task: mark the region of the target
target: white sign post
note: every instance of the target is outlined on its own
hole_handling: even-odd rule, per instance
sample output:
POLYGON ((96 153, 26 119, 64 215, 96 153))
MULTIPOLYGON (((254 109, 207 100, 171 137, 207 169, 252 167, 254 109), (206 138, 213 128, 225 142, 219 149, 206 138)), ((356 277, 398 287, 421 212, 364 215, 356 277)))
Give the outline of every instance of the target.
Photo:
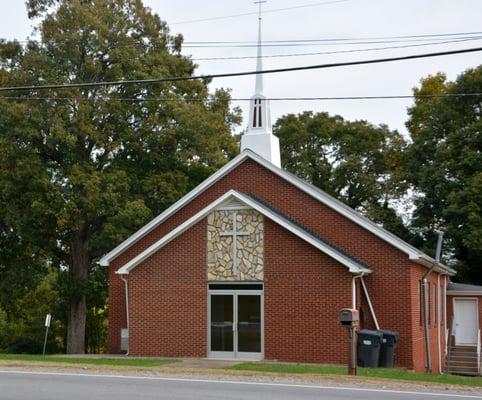
POLYGON ((45 329, 46 327, 45 336, 43 350, 43 355, 45 355, 46 351, 46 346, 47 342, 48 332, 51 322, 51 315, 49 312, 46 316, 45 323, 45 329))

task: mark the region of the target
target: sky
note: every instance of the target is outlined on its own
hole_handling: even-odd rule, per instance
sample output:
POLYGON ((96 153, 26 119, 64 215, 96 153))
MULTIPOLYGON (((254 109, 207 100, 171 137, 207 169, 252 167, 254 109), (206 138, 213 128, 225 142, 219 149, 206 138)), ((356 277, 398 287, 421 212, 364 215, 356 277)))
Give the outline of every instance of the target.
MULTIPOLYGON (((262 6, 266 12, 263 17, 263 41, 282 40, 385 37, 390 36, 438 34, 482 31, 482 0, 349 0, 317 5, 323 1, 309 0, 270 0, 262 6), (273 13, 269 10, 312 5, 273 13)), ((267 97, 327 97, 393 95, 409 95, 422 78, 443 71, 451 81, 464 70, 482 64, 482 53, 465 54, 389 63, 264 75, 264 92, 267 97)), ((257 41, 257 14, 199 22, 185 22, 207 18, 257 12, 257 7, 252 0, 207 0, 202 2, 193 0, 144 0, 145 4, 167 22, 173 34, 182 33, 186 42, 201 41, 257 41)), ((412 99, 381 100, 271 101, 272 122, 282 115, 306 111, 325 112, 340 115, 349 120, 361 119, 376 124, 385 124, 406 134, 407 109, 412 103, 412 99)), ((474 47, 478 47, 482 44, 482 39, 463 42, 397 49, 340 54, 263 58, 264 69, 300 66, 406 55, 474 47)), ((34 22, 28 20, 23 0, 2 0, 2 11, 0 15, 0 38, 23 40, 31 34, 34 22)), ((324 42, 320 45, 284 47, 265 47, 262 54, 270 55, 348 50, 352 49, 420 44, 425 42, 347 45, 324 42)), ((242 60, 195 61, 199 66, 197 75, 254 70, 256 62, 255 58, 242 60)), ((183 53, 195 59, 210 57, 256 56, 256 47, 228 48, 195 48, 185 47, 183 53)), ((209 88, 231 88, 233 98, 248 98, 254 94, 254 76, 215 79, 209 88)), ((243 128, 247 119, 247 102, 236 102, 243 109, 243 128)))

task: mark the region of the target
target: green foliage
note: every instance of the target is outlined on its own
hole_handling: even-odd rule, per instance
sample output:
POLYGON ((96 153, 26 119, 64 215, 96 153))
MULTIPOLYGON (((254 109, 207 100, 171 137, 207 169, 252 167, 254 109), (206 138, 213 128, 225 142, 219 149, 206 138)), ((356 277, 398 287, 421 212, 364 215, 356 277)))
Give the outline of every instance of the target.
MULTIPOLYGON (((433 383, 461 385, 478 387, 482 386, 482 377, 457 376, 445 374, 445 375, 421 373, 417 373, 409 370, 394 368, 357 368, 357 376, 368 378, 385 379, 433 383)), ((245 362, 228 367, 225 369, 236 370, 257 371, 267 373, 307 374, 326 375, 347 375, 347 367, 345 366, 306 364, 295 364, 259 363, 245 362)))
MULTIPOLYGON (((67 270, 71 277, 61 283, 70 289, 61 291, 71 302, 65 308, 78 311, 65 319, 80 320, 78 331, 68 331, 68 349, 79 352, 83 347, 83 326, 91 299, 86 299, 90 270, 95 260, 216 170, 238 152, 237 144, 230 132, 240 122, 239 111, 230 109, 230 94, 222 89, 209 94, 206 79, 170 83, 41 91, 35 100, 27 98, 37 94, 30 92, 18 92, 19 100, 0 98, 0 204, 8 204, 0 218, 24 249, 42 249, 42 256, 53 265, 67 270)), ((24 47, 15 42, 0 42, 0 86, 142 79, 192 75, 197 67, 190 59, 181 55, 182 36, 171 36, 166 23, 137 0, 30 0, 27 4, 30 17, 40 17, 38 31, 42 40, 30 42, 24 47)), ((98 305, 93 315, 99 315, 98 305)))
POLYGON ((0 309, 0 352, 4 351, 6 348, 8 340, 8 328, 7 315, 6 311, 1 308, 0 309))
MULTIPOLYGON (((0 325, 4 324, 0 338, 0 348, 4 348, 12 352, 40 352, 43 344, 45 329, 44 325, 46 313, 53 313, 58 298, 58 294, 55 290, 54 286, 57 279, 57 272, 51 272, 39 281, 38 285, 28 291, 22 296, 16 299, 11 306, 8 313, 4 311, 3 322, 0 314, 0 325)), ((57 320, 54 312, 48 344, 48 351, 58 351, 61 344, 63 331, 63 326, 62 322, 57 320)))
POLYGON ((431 232, 439 227, 445 230, 449 245, 445 250, 452 254, 452 262, 456 263, 459 270, 458 279, 482 284, 482 272, 479 267, 482 254, 482 124, 481 116, 482 106, 482 96, 426 98, 422 95, 433 94, 482 93, 482 66, 464 72, 453 82, 448 81, 444 75, 440 74, 423 79, 420 88, 414 88, 415 105, 409 109, 409 119, 407 125, 413 141, 408 151, 407 164, 408 178, 418 193, 413 224, 422 233, 427 244, 426 250, 431 254, 435 245, 435 237, 431 232))
POLYGON ((280 139, 282 163, 284 168, 341 200, 351 207, 361 211, 378 222, 389 225, 389 228, 409 239, 410 235, 402 221, 388 205, 390 201, 399 197, 405 192, 406 184, 402 178, 403 152, 406 144, 403 138, 398 132, 389 130, 386 126, 374 126, 364 121, 345 121, 341 116, 330 116, 326 113, 305 112, 298 115, 289 114, 280 118, 274 126, 274 132, 280 139))

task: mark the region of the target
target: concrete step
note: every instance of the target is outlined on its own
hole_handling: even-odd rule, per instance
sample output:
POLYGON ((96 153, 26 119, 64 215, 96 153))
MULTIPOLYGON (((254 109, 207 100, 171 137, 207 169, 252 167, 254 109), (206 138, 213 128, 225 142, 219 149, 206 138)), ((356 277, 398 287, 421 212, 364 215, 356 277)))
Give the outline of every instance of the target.
POLYGON ((473 352, 477 352, 477 347, 475 346, 450 346, 450 349, 453 350, 460 351, 473 352))
POLYGON ((478 367, 477 363, 463 363, 451 362, 449 366, 450 369, 455 368, 459 368, 478 369, 478 367))
POLYGON ((450 360, 462 360, 473 361, 477 362, 478 357, 470 355, 471 356, 463 355, 451 355, 450 358, 450 360))
POLYGON ((478 370, 476 369, 468 369, 460 368, 454 369, 450 368, 447 372, 450 374, 457 375, 477 376, 479 375, 478 370))
POLYGON ((452 374, 463 375, 467 375, 474 376, 479 374, 478 360, 477 353, 477 347, 471 346, 450 346, 449 351, 446 362, 447 364, 447 372, 452 374))
POLYGON ((477 352, 477 347, 475 346, 450 346, 450 349, 454 350, 467 351, 477 352))

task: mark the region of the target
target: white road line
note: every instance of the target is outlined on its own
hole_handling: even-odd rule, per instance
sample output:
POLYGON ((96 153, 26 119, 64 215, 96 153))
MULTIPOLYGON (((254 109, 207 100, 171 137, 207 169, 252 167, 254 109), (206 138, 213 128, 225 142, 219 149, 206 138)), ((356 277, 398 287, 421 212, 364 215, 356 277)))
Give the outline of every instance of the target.
POLYGON ((408 395, 431 396, 440 396, 454 398, 482 399, 482 396, 437 392, 409 391, 381 389, 375 389, 337 386, 327 386, 307 384, 293 384, 285 383, 263 382, 240 381, 224 380, 199 379, 181 378, 126 375, 87 374, 81 373, 44 372, 12 370, 0 370, 0 374, 15 374, 36 375, 59 376, 79 377, 100 378, 121 379, 144 380, 203 383, 223 384, 246 385, 281 387, 304 388, 327 390, 350 391, 386 393, 408 395))

